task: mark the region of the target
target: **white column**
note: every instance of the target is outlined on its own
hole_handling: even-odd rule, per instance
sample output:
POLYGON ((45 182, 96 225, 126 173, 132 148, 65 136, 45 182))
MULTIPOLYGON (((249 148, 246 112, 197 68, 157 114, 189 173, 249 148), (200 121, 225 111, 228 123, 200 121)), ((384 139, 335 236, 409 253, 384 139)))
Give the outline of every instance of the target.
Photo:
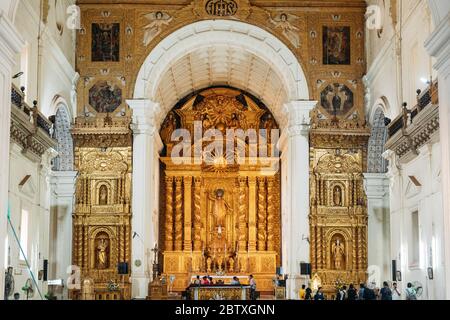
POLYGON ((310 118, 309 113, 316 105, 317 101, 294 101, 285 105, 285 111, 288 121, 287 127, 284 131, 280 140, 280 144, 282 153, 282 223, 282 258, 283 272, 288 275, 287 288, 287 299, 298 299, 298 290, 301 285, 305 283, 305 277, 300 275, 300 263, 310 263, 309 233, 310 235, 309 218, 309 171, 310 167, 309 160, 309 142, 310 118))
MULTIPOLYGON (((440 138, 442 158, 442 169, 441 173, 442 179, 443 210, 444 214, 444 230, 450 230, 450 13, 447 13, 446 17, 438 24, 435 30, 425 44, 425 46, 431 56, 436 57, 436 63, 433 67, 438 71, 439 91, 440 128, 440 138)), ((445 242, 445 269, 446 281, 443 285, 446 289, 446 299, 450 299, 450 232, 444 232, 445 242)))
POLYGON ((132 127, 134 135, 133 150, 132 206, 132 232, 133 236, 132 243, 132 264, 131 268, 132 274, 132 298, 143 299, 148 295, 148 284, 151 279, 152 271, 153 255, 151 251, 158 242, 158 225, 159 208, 158 204, 159 176, 159 153, 162 148, 162 143, 155 125, 155 117, 158 113, 160 109, 159 104, 148 100, 128 100, 127 103, 133 111, 133 122, 132 127))
POLYGON ((364 186, 368 201, 368 252, 368 262, 369 268, 376 268, 377 275, 377 286, 382 287, 382 282, 391 278, 391 261, 389 260, 390 244, 389 206, 389 180, 386 174, 382 173, 364 173, 364 186))
MULTIPOLYGON (((51 224, 50 239, 49 274, 49 279, 64 279, 65 284, 68 277, 67 268, 72 265, 72 218, 76 185, 77 172, 71 171, 53 171, 51 178, 51 224)), ((69 299, 66 285, 62 291, 56 291, 55 295, 60 299, 69 299)))
POLYGON ((0 300, 3 300, 4 294, 4 277, 5 255, 5 244, 7 233, 7 219, 9 172, 9 156, 10 134, 11 87, 12 69, 15 63, 15 55, 22 50, 24 43, 20 36, 4 12, 0 10, 0 107, 0 194, 0 300))
POLYGON ((394 151, 388 150, 383 153, 383 157, 388 161, 388 172, 386 175, 389 180, 389 204, 390 236, 390 249, 388 252, 390 260, 396 260, 397 268, 402 274, 402 281, 398 281, 398 287, 401 292, 407 287, 402 285, 405 281, 407 265, 406 258, 402 251, 403 247, 403 238, 404 226, 403 215, 404 188, 402 180, 402 169, 397 156, 394 151))

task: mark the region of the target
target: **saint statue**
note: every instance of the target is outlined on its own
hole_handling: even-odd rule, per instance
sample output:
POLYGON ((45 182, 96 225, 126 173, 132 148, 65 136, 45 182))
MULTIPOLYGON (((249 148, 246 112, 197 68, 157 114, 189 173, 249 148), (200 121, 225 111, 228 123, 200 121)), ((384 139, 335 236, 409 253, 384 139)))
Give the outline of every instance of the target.
POLYGON ((344 257, 345 257, 345 249, 343 243, 342 244, 339 238, 332 244, 332 255, 334 262, 334 268, 337 270, 342 270, 344 257))
POLYGON ((212 270, 211 269, 212 260, 211 257, 208 257, 206 263, 207 261, 207 273, 211 273, 212 270))
POLYGON ((97 248, 97 268, 100 269, 106 269, 108 266, 107 250, 108 246, 108 241, 105 239, 100 239, 97 248))
POLYGON ((225 226, 225 220, 227 213, 227 211, 231 210, 230 206, 227 203, 223 197, 224 195, 224 190, 222 189, 218 189, 215 193, 216 197, 214 198, 209 198, 214 202, 213 209, 213 215, 216 219, 216 227, 222 228, 221 227, 225 226))
POLYGON ((161 131, 161 139, 167 144, 171 143, 172 141, 172 136, 173 132, 177 129, 177 123, 174 115, 171 111, 168 116, 163 125, 163 127, 161 131))
POLYGON ((342 192, 340 187, 338 186, 336 186, 333 191, 333 200, 334 206, 338 207, 342 206, 342 192))
POLYGON ((234 271, 234 265, 235 263, 233 258, 231 257, 230 257, 228 262, 229 264, 229 271, 232 272, 234 271))
POLYGON ((104 185, 102 185, 99 190, 99 205, 107 205, 108 203, 108 191, 106 186, 104 185))

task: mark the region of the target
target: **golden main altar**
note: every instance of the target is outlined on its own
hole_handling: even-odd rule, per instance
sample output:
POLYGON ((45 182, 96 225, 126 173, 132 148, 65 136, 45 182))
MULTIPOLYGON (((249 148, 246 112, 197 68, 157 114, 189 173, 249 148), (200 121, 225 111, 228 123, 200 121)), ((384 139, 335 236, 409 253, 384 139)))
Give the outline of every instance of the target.
MULTIPOLYGON (((239 91, 226 88, 214 88, 202 92, 169 114, 162 128, 161 135, 165 143, 166 157, 161 158, 164 175, 161 204, 163 227, 163 270, 164 274, 174 276, 173 291, 183 291, 190 284, 190 273, 201 273, 223 275, 254 275, 260 291, 272 291, 273 287, 272 280, 276 273, 276 269, 280 262, 280 185, 278 171, 279 157, 250 157, 252 145, 248 140, 226 136, 227 129, 244 130, 254 129, 258 133, 261 129, 276 130, 276 125, 269 111, 259 106, 255 100, 239 91), (190 143, 174 157, 174 153, 177 147, 170 139, 175 129, 184 128, 194 136, 195 124, 200 125, 201 134, 213 129, 224 136, 215 138, 215 143, 226 148, 226 144, 231 142, 233 146, 242 145, 242 153, 232 152, 217 153, 217 148, 207 148, 211 142, 204 139, 200 142, 200 149, 204 150, 200 161, 192 151, 196 146, 190 143)), ((257 151, 274 149, 269 137, 264 144, 257 144, 257 151)))

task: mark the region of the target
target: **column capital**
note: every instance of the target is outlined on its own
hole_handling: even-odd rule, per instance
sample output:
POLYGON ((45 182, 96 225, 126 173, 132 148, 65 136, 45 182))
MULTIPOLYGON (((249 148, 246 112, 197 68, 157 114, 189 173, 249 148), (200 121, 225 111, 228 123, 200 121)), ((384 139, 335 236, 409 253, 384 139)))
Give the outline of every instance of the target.
POLYGON ((53 171, 51 175, 50 182, 53 186, 52 186, 53 193, 59 197, 72 197, 75 192, 75 184, 78 172, 74 171, 53 171))
POLYGON ((429 54, 437 59, 434 68, 446 79, 450 74, 450 13, 448 13, 446 17, 437 25, 435 29, 425 43, 425 47, 429 54))
POLYGON ((5 12, 0 10, 0 45, 2 49, 0 51, 0 59, 8 63, 11 67, 15 65, 15 54, 20 53, 25 46, 25 43, 23 39, 17 31, 15 27, 10 21, 5 12))
POLYGON ((284 105, 284 112, 286 115, 288 132, 290 136, 301 135, 305 135, 309 133, 310 126, 310 112, 317 106, 317 101, 298 100, 296 101, 292 101, 284 105))
POLYGON ((155 120, 157 116, 160 111, 160 107, 159 103, 146 99, 135 99, 133 100, 127 100, 127 103, 133 111, 133 119, 131 127, 135 134, 148 134, 153 135, 156 131, 156 125, 155 120))
POLYGON ((384 198, 389 191, 389 180, 388 176, 384 173, 364 173, 364 186, 366 194, 369 199, 379 199, 384 198))

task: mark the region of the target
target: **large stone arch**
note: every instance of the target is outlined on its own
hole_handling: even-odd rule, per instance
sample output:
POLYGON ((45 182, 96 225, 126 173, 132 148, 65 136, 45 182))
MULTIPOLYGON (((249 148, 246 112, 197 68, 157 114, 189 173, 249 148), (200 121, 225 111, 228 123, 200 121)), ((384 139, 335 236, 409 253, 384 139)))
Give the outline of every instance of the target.
POLYGON ((215 79, 207 83, 193 84, 191 90, 180 92, 178 99, 193 91, 213 85, 231 85, 245 90, 259 98, 269 107, 279 123, 283 125, 286 121, 282 106, 290 101, 309 100, 309 90, 305 74, 299 61, 289 48, 280 40, 270 33, 256 26, 238 21, 226 20, 207 20, 190 24, 179 29, 160 42, 148 55, 139 71, 135 84, 134 99, 148 99, 159 104, 161 109, 155 117, 157 128, 169 110, 178 101, 174 100, 170 103, 158 101, 158 91, 163 80, 165 73, 178 61, 192 52, 200 50, 207 50, 212 47, 227 48, 244 54, 249 53, 261 59, 260 63, 274 71, 281 82, 285 92, 284 99, 277 101, 277 107, 264 96, 264 92, 257 92, 252 88, 242 84, 237 77, 225 80, 215 79))
POLYGON ((310 112, 318 102, 309 100, 310 95, 305 74, 297 57, 282 41, 263 29, 253 25, 233 20, 204 20, 182 27, 166 37, 152 50, 141 67, 136 80, 133 99, 127 101, 133 112, 132 128, 134 133, 133 148, 133 230, 143 238, 133 238, 132 267, 132 297, 145 297, 151 272, 146 253, 154 247, 159 238, 159 190, 160 174, 159 153, 163 147, 158 132, 166 115, 182 98, 195 91, 213 86, 229 86, 246 91, 260 100, 269 108, 283 132, 279 143, 282 153, 281 164, 282 264, 284 273, 290 275, 287 286, 288 298, 297 299, 299 286, 306 280, 300 273, 300 263, 310 263, 309 238, 309 189, 303 187, 309 185, 309 134, 310 112), (248 77, 247 81, 242 81, 243 77, 248 77), (240 69, 244 64, 246 68, 240 69))

